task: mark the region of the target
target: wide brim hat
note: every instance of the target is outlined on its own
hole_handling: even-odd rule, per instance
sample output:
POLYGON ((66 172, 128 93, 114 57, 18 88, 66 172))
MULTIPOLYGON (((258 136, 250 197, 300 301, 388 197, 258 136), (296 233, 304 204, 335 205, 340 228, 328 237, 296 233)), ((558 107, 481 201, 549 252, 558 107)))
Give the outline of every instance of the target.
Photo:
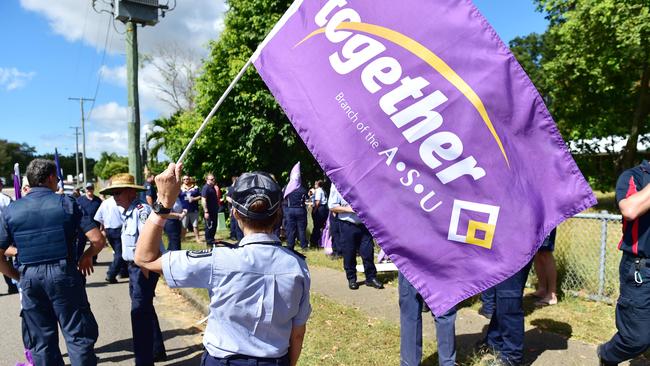
POLYGON ((121 189, 130 188, 135 189, 139 191, 144 191, 147 189, 143 186, 135 184, 135 178, 131 174, 125 173, 113 175, 110 180, 111 182, 109 186, 103 189, 98 193, 102 194, 107 195, 112 195, 114 191, 121 189))

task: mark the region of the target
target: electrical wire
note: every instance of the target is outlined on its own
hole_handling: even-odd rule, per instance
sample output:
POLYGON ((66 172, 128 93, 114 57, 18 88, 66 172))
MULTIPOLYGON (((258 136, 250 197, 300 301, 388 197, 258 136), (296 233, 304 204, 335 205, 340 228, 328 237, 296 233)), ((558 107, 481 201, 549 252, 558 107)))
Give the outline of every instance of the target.
POLYGON ((102 80, 103 69, 105 65, 105 60, 107 51, 110 32, 111 23, 113 18, 111 17, 108 22, 106 32, 104 46, 101 59, 101 65, 100 67, 94 94, 92 99, 93 99, 90 109, 86 118, 88 120, 90 120, 92 113, 94 109, 98 93, 102 80))

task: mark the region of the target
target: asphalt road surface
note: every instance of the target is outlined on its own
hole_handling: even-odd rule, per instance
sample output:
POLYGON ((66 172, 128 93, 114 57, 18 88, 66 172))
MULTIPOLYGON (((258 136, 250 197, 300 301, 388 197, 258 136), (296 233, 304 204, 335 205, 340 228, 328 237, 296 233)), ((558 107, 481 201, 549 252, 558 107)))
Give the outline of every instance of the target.
MULTIPOLYGON (((119 284, 108 284, 104 280, 108 264, 112 257, 112 251, 106 247, 100 254, 99 265, 95 267, 95 273, 87 280, 87 290, 92 309, 99 325, 99 336, 95 349, 101 365, 134 365, 130 316, 130 301, 128 291, 128 279, 119 279, 119 284)), ((197 325, 202 316, 193 309, 184 298, 168 289, 162 280, 158 285, 154 302, 163 333, 164 342, 167 350, 168 361, 156 364, 181 366, 199 365, 203 347, 201 343, 203 324, 197 325)), ((0 365, 14 365, 18 362, 24 362, 23 347, 21 339, 20 304, 18 295, 7 295, 5 282, 0 280, 0 351, 0 365)), ((63 335, 59 335, 60 350, 69 366, 63 335)))

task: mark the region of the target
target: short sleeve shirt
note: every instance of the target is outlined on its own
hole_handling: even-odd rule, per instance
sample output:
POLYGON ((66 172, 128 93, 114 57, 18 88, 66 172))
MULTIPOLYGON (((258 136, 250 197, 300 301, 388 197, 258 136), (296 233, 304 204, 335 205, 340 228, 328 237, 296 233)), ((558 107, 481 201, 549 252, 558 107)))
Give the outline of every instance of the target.
POLYGON ((188 198, 195 198, 201 196, 201 194, 198 187, 194 186, 186 190, 181 190, 180 196, 183 206, 183 208, 189 212, 198 212, 199 203, 198 200, 190 202, 188 198))
POLYGON ((219 207, 217 189, 218 189, 217 185, 213 186, 207 184, 202 187, 201 195, 206 201, 206 208, 209 214, 213 214, 217 213, 219 207))
MULTIPOLYGON (((94 195, 92 199, 88 199, 87 196, 82 196, 77 199, 78 204, 82 207, 91 218, 94 218, 102 202, 102 200, 98 197, 94 195)), ((100 225, 102 223, 96 222, 97 225, 100 225)))
POLYGON ((319 187, 319 188, 316 189, 314 195, 314 201, 319 201, 321 205, 327 205, 327 202, 328 200, 323 189, 319 187))
MULTIPOLYGON (((152 211, 151 207, 147 204, 137 199, 136 199, 124 213, 124 223, 121 236, 122 246, 122 256, 124 260, 133 262, 136 245, 139 235, 143 228, 146 220, 152 211)), ((165 252, 165 248, 161 239, 160 246, 161 252, 165 252)))
MULTIPOLYGON (((634 220, 630 221, 623 219, 623 236, 619 244, 618 248, 623 251, 634 256, 645 257, 650 257, 650 211, 634 220)), ((642 164, 633 168, 626 170, 619 176, 616 187, 616 199, 617 203, 626 198, 643 189, 646 185, 650 183, 650 164, 644 160, 642 164)))
POLYGON ((280 357, 288 353, 289 341, 292 327, 305 325, 312 310, 309 300, 310 276, 306 262, 290 250, 282 246, 277 236, 266 234, 253 234, 243 238, 238 247, 221 247, 197 252, 187 251, 168 252, 162 256, 162 268, 165 279, 170 287, 184 287, 207 288, 211 290, 209 322, 204 337, 204 345, 210 356, 222 358, 235 354, 243 354, 255 357, 280 357))
POLYGON ((110 229, 121 229, 123 225, 124 219, 122 214, 123 212, 123 208, 118 206, 113 197, 110 197, 102 202, 95 215, 94 220, 102 224, 105 228, 110 229))
MULTIPOLYGON (((344 207, 349 206, 348 202, 341 196, 336 187, 332 184, 330 189, 330 193, 328 203, 328 207, 330 210, 335 207, 344 207)), ((337 214, 337 218, 340 220, 352 223, 358 225, 362 223, 362 222, 356 213, 341 212, 337 214)))

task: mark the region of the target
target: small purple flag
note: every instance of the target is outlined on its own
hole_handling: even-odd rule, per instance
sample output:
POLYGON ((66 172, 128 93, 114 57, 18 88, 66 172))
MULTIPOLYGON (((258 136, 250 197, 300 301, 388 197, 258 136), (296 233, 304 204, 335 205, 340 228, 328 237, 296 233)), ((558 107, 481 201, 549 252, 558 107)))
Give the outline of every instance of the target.
POLYGON ((389 257, 423 297, 435 314, 440 315, 457 303, 510 277, 530 261, 547 234, 562 221, 595 204, 595 197, 575 163, 535 87, 504 43, 469 0, 429 1, 422 0, 380 1, 296 0, 252 58, 256 68, 327 175, 358 214, 389 257))
POLYGON ((21 198, 22 197, 21 186, 21 180, 20 175, 19 164, 15 162, 14 167, 13 182, 15 197, 16 200, 21 198))
POLYGON ((288 183, 285 189, 284 196, 286 198, 288 194, 289 194, 297 189, 301 186, 301 179, 300 162, 297 162, 293 167, 290 174, 290 178, 288 183))
POLYGON ((55 151, 54 158, 55 162, 57 171, 57 176, 59 180, 58 185, 59 189, 63 189, 64 185, 63 173, 59 162, 59 157, 57 149, 55 147, 55 151))

